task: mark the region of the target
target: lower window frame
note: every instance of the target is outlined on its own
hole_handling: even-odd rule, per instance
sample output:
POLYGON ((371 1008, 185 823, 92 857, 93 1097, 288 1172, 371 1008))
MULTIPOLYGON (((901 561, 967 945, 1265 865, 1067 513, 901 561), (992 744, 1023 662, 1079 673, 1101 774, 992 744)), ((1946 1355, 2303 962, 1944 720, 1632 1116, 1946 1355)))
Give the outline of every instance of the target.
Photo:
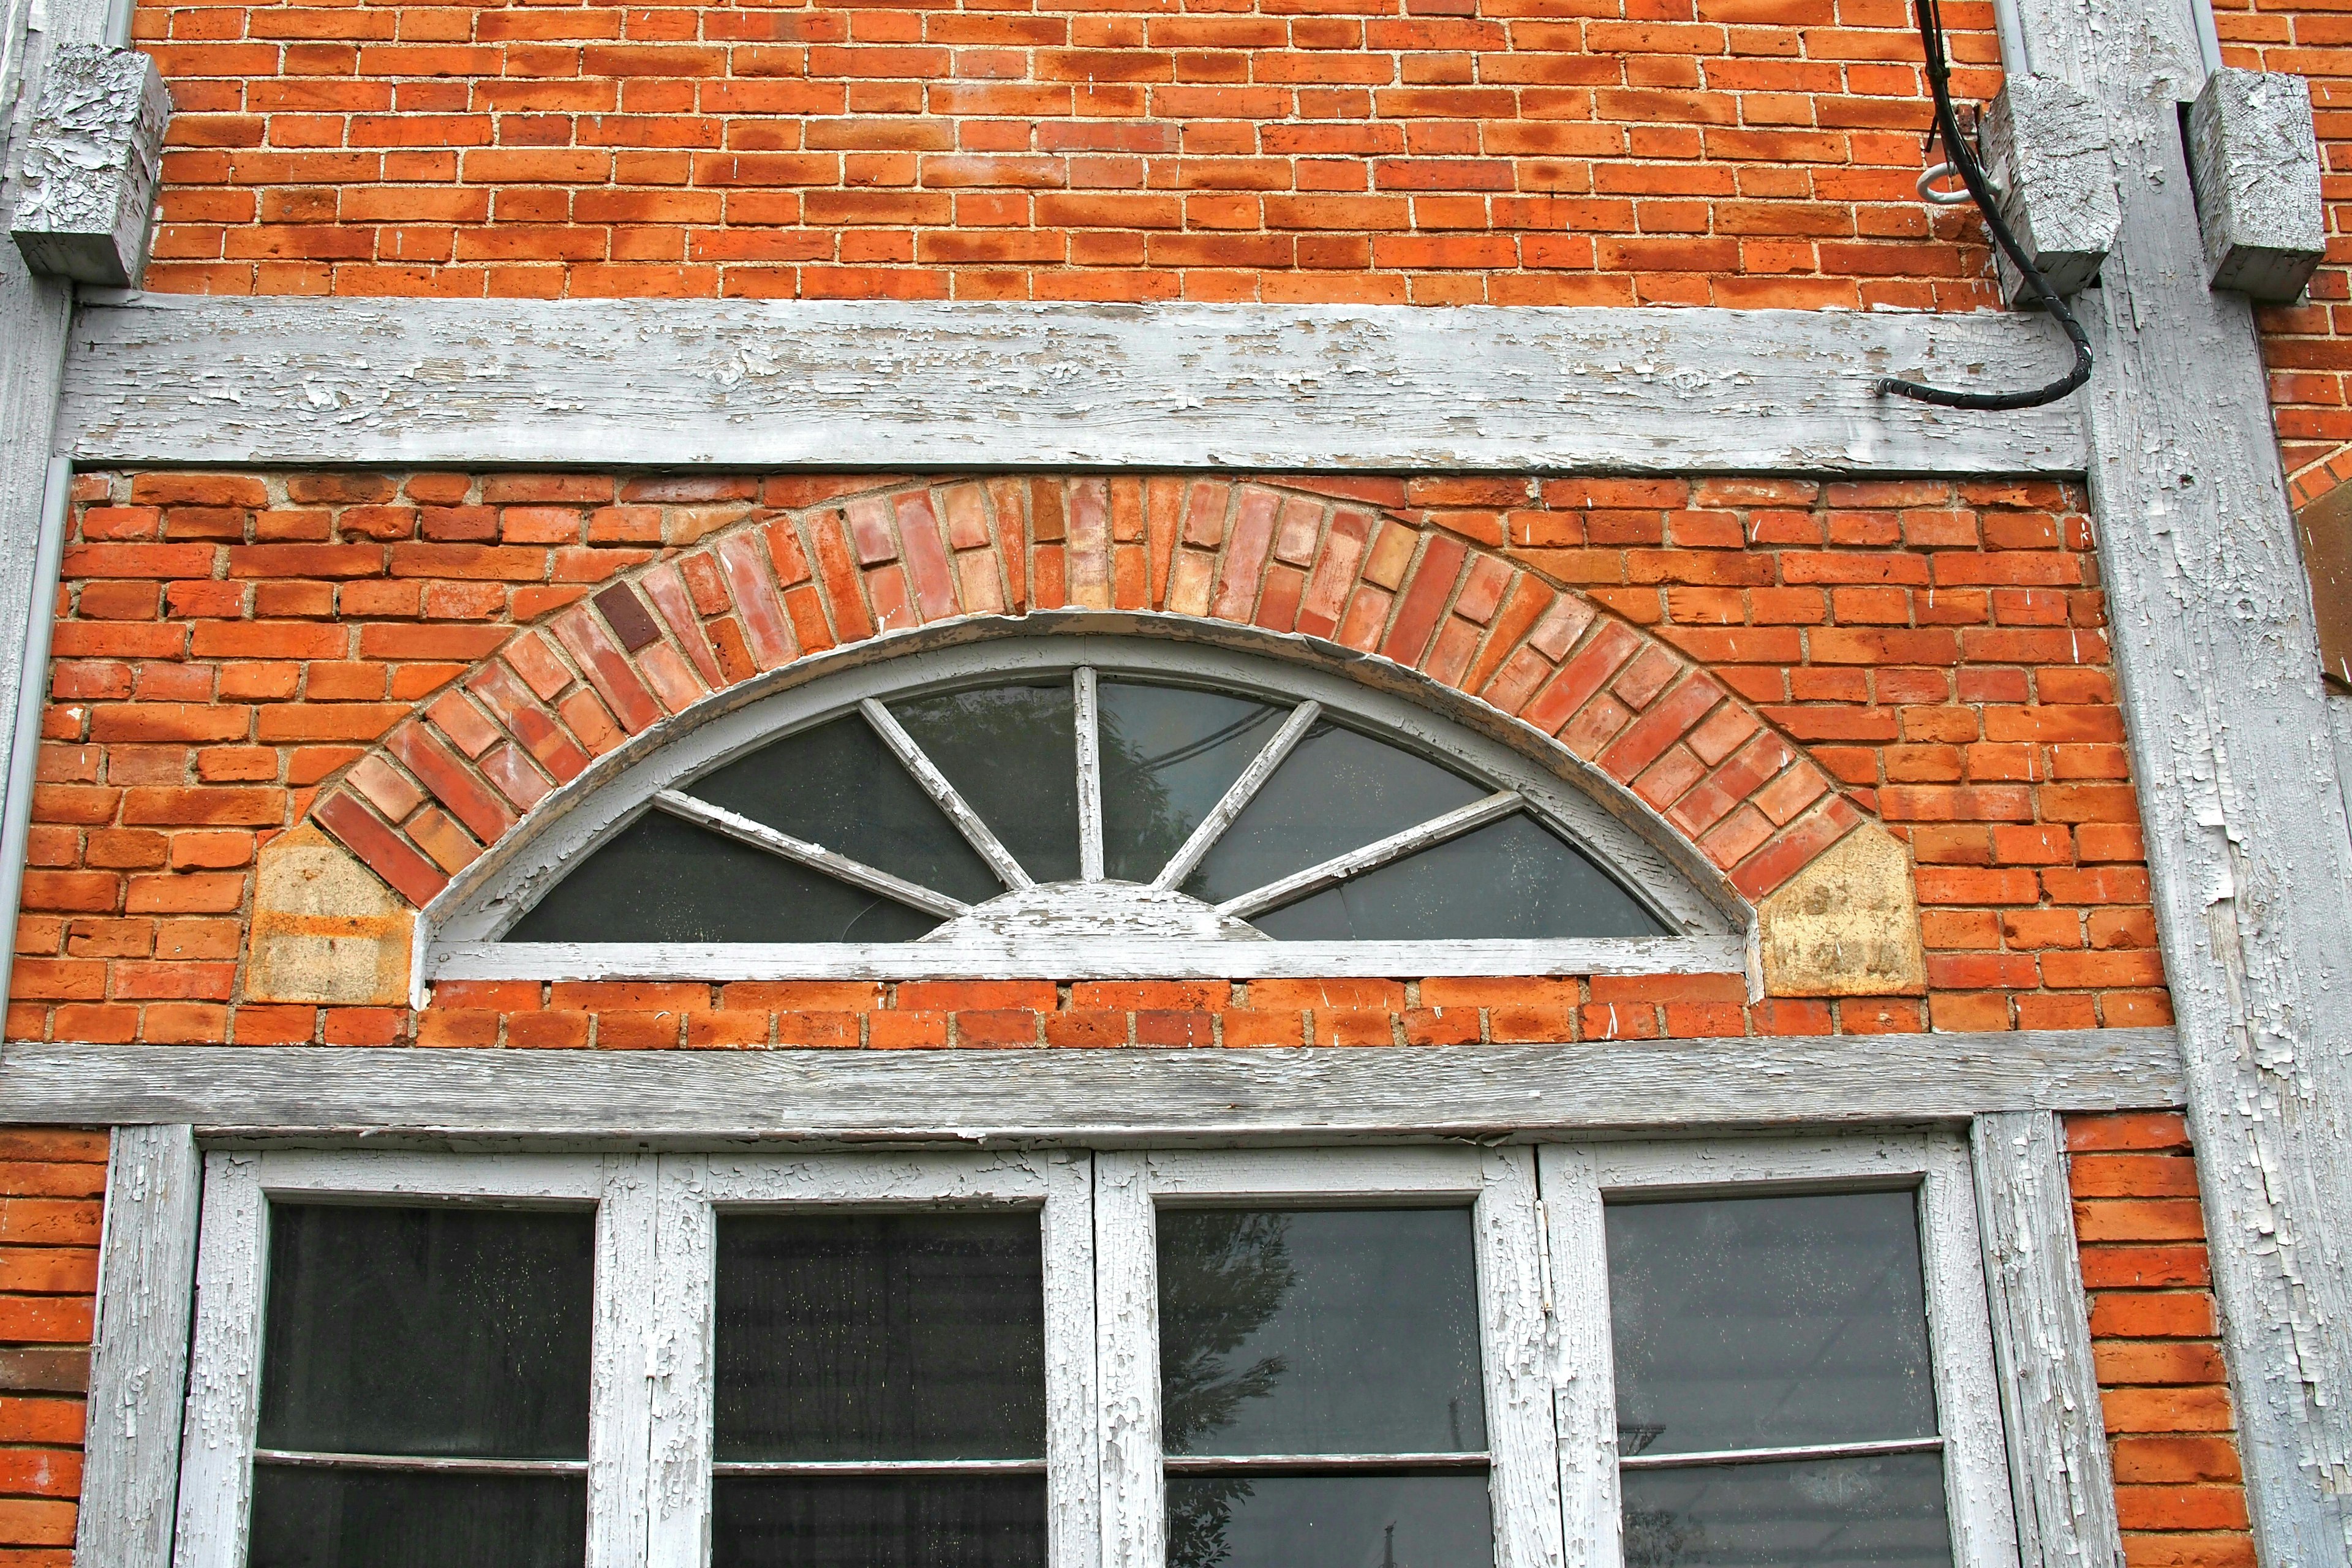
POLYGON ((1496 1568, 1622 1568, 1622 1555, 1603 1205, 1613 1195, 1695 1196, 1897 1188, 1915 1189, 1953 1568, 2017 1568, 2018 1542, 1968 1142, 1946 1131, 1599 1142, 1265 1149, 771 1153, 492 1154, 369 1151, 213 1151, 205 1158, 174 1558, 177 1568, 241 1568, 247 1558, 272 1199, 382 1205, 455 1204, 596 1210, 586 1568, 703 1568, 709 1560, 716 1217, 724 1210, 1024 1208, 1044 1226, 1048 1568, 1165 1568, 1166 1493, 1160 1427, 1156 1216, 1160 1207, 1235 1203, 1468 1207, 1473 1215, 1496 1568))

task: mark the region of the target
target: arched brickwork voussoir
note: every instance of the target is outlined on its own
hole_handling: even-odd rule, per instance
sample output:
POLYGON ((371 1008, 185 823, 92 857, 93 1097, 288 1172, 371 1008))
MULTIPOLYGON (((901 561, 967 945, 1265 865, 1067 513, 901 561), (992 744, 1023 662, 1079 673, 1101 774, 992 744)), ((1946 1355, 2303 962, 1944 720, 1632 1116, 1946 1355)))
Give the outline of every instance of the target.
POLYGON ((310 818, 419 908, 599 756, 699 702, 819 653, 963 618, 1065 609, 1156 612, 1319 639, 1408 668, 1538 730, 1625 788, 1750 903, 1785 884, 1864 821, 1816 763, 1690 658, 1579 594, 1439 528, 1298 488, 1218 478, 1005 477, 893 483, 804 509, 764 512, 624 576, 511 639, 421 709, 318 798, 310 818))

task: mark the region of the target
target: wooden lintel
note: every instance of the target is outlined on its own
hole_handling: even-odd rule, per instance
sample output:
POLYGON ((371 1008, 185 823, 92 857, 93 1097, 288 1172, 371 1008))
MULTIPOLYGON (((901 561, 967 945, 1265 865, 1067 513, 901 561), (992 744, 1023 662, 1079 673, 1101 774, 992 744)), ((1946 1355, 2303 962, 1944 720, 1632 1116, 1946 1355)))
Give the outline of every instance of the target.
POLYGON ((1878 395, 1877 378, 1903 374, 1956 385, 2034 383, 2064 364, 2063 340, 2039 317, 1928 313, 1599 309, 619 300, 494 301, 122 295, 82 306, 75 324, 58 439, 83 465, 275 464, 885 468, 1021 468, 2076 475, 2085 463, 2080 416, 2069 407, 2000 415, 1941 409, 1878 395))
POLYGON ((1109 1147, 1168 1142, 1309 1142, 1958 1121, 1993 1110, 2145 1109, 2179 1105, 2182 1090, 2171 1030, 2146 1028, 1424 1047, 1151 1050, 752 1050, 708 1053, 103 1046, 12 1044, 0 1050, 0 1123, 191 1123, 211 1139, 321 1137, 677 1147, 749 1141, 813 1144, 1037 1142, 1109 1147))

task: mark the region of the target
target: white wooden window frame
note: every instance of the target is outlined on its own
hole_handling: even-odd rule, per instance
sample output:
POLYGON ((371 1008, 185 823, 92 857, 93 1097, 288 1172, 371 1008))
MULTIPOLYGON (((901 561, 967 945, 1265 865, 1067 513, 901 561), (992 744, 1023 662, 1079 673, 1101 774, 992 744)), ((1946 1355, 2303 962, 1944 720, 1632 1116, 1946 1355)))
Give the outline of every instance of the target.
POLYGON ((1753 1197, 1778 1192, 1916 1191, 1931 1359, 1954 1568, 2016 1568, 2019 1557, 1969 1147, 1958 1134, 1918 1132, 1815 1138, 1545 1145, 1538 1156, 1554 1280, 1580 1282, 1591 1294, 1559 1318, 1558 1425, 1563 1511, 1571 1560, 1591 1568, 1622 1568, 1621 1494, 1604 1207, 1613 1198, 1753 1197))
POLYGON ((1096 1155, 1104 1517, 1103 1568, 1164 1568, 1167 1522, 1159 1369, 1157 1215, 1161 1207, 1244 1205, 1468 1206, 1474 1224, 1496 1568, 1560 1568, 1563 1563, 1540 1232, 1537 1221, 1535 1151, 1521 1146, 1486 1149, 1421 1147, 1317 1151, 1105 1152, 1096 1155))
MULTIPOLYGON (((713 713, 692 710, 657 727, 550 796, 528 834, 492 847, 430 903, 418 922, 415 967, 419 999, 433 980, 779 979, 1321 977, 1412 974, 1594 974, 1745 972, 1753 911, 1634 795, 1529 726, 1468 710, 1467 700, 1380 660, 1386 690, 1315 665, 1197 642, 1204 628, 1185 617, 1136 615, 1136 637, 1039 632, 1030 616, 975 643, 879 658, 865 648, 814 659, 791 672, 795 682, 713 713), (499 939, 573 867, 649 809, 698 819, 721 816, 680 797, 696 778, 787 735, 903 697, 1040 676, 1075 678, 1081 669, 1255 696, 1295 710, 1306 703, 1383 740, 1471 773, 1586 852, 1665 926, 1654 938, 1331 942, 1088 933, 1039 928, 973 932, 961 939, 866 943, 509 942, 499 939)), ((1081 812, 1081 862, 1098 871, 1100 822, 1081 812)))
POLYGON ((271 1200, 587 1208, 596 1211, 586 1568, 704 1568, 709 1554, 716 1218, 729 1210, 1026 1208, 1039 1213, 1044 1253, 1048 1568, 1165 1568, 1166 1504, 1159 1379, 1157 1215, 1163 1207, 1230 1206, 1467 1206, 1473 1217, 1496 1568, 1618 1568, 1622 1560, 1603 1205, 1612 1198, 1902 1189, 1916 1191, 1927 1307, 1955 1568, 2017 1568, 2018 1552, 1968 1143, 1943 1132, 1654 1142, 1207 1151, 745 1154, 482 1155, 395 1152, 215 1152, 206 1158, 173 1562, 176 1568, 243 1568, 254 1463, 271 1200))

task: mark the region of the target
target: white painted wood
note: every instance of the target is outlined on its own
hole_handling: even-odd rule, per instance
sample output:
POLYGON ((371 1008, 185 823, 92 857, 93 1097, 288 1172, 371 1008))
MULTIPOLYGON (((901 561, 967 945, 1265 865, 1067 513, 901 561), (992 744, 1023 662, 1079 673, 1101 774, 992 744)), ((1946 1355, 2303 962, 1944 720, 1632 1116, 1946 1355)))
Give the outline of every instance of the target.
POLYGON ((1604 1217, 1597 1163, 1590 1148, 1549 1143, 1538 1149, 1538 1178, 1549 1243, 1552 1331, 1557 1340, 1555 1410, 1564 1533, 1564 1561, 1572 1568, 1621 1568, 1622 1558, 1614 1376, 1604 1217))
POLYGON ((2340 796, 2343 801, 2348 825, 2352 825, 2352 694, 2330 691, 2326 695, 2325 709, 2333 742, 2340 796))
POLYGON ((1699 1467, 1726 1467, 1806 1459, 1932 1452, 1941 1454, 1947 1446, 1940 1436, 1931 1437, 1785 1446, 1780 1447, 1622 1456, 1618 1462, 1622 1470, 1658 1469, 1699 1467))
MULTIPOLYGON (((1107 979, 1111 978, 1332 978, 1354 976, 1739 974, 1742 947, 1735 937, 1339 942, 1241 940, 1221 928, 1182 937, 1070 931, 1069 920, 1087 912, 1073 895, 1078 884, 1042 888, 1051 919, 991 928, 977 921, 917 942, 899 943, 619 943, 447 942, 427 949, 434 980, 673 980, 721 983, 741 980, 834 979, 895 981, 933 978, 1107 979)), ((1201 906, 1209 917, 1237 918, 1201 906)))
POLYGON ((1390 863, 1459 837, 1519 810, 1525 803, 1516 792, 1503 791, 1324 861, 1218 904, 1219 912, 1241 918, 1267 911, 1390 863))
POLYGON ((494 1200, 555 1205, 594 1204, 606 1194, 606 1178, 597 1161, 558 1154, 527 1153, 472 1154, 337 1149, 292 1149, 268 1152, 260 1157, 255 1175, 265 1194, 313 1199, 344 1197, 378 1199, 494 1200))
POLYGON ((2017 1539, 2001 1434, 1995 1361, 1987 1309, 1967 1145, 1957 1136, 1937 1132, 1806 1139, 1760 1139, 1591 1146, 1593 1180, 1607 1195, 1749 1194, 1774 1184, 1791 1190, 1837 1190, 1887 1186, 1916 1187, 1923 1279, 1944 1464, 1948 1510, 1957 1568, 2018 1568, 2017 1539))
POLYGON ((1147 1162, 1147 1186, 1153 1199, 1176 1204, 1217 1203, 1244 1197, 1276 1205, 1402 1195, 1421 1200, 1450 1198, 1474 1203, 1488 1187, 1479 1151, 1465 1147, 1404 1147, 1369 1149, 1227 1151, 1154 1151, 1147 1162))
POLYGON ((595 1225, 587 1505, 588 1511, 587 1568, 636 1568, 648 1563, 654 1348, 663 1325, 657 1312, 656 1189, 658 1156, 623 1154, 580 1165, 583 1173, 594 1168, 602 1190, 595 1225))
POLYGON ((2284 303, 2299 296, 2326 253, 2327 220, 2310 85, 2301 74, 2209 68, 2202 89, 2186 115, 2185 132, 2210 282, 2213 288, 2236 289, 2258 300, 2284 303))
MULTIPOLYGON (((19 658, 12 666, 0 652, 0 686, 13 697, 11 737, 5 791, 0 793, 0 916, 13 925, 20 907, 40 748, 41 716, 48 693, 47 671, 54 623, 53 605, 70 503, 71 464, 62 457, 48 461, 35 536, 25 564, 30 574, 21 643, 0 642, 0 649, 16 649, 19 658), (29 679, 17 678, 22 671, 33 672, 29 679)), ((5 1009, 13 967, 13 954, 0 958, 0 1009, 5 1009)), ((0 593, 17 563, 13 557, 0 558, 0 593)), ((0 600, 0 628, 9 620, 5 600, 0 600)), ((10 458, 0 453, 0 484, 10 458)), ((5 374, 5 358, 0 356, 0 374, 5 374)), ((0 405, 0 420, 8 411, 0 405)))
POLYGON ((27 265, 37 271, 113 288, 135 284, 146 263, 171 100, 160 69, 147 55, 129 48, 95 43, 52 48, 46 62, 37 107, 22 134, 14 139, 6 166, 13 176, 11 236, 27 265))
POLYGON ((1101 1568, 1164 1568, 1166 1529, 1158 1330, 1157 1234, 1148 1156, 1114 1151, 1093 1156, 1098 1406, 1097 1453, 1102 1532, 1101 1568))
MULTIPOLYGON (((1009 963, 1024 968, 1044 963, 1043 954, 1131 951, 1129 944, 1139 940, 1203 963, 1202 945, 1232 942, 1269 943, 1267 934, 1192 897, 1129 881, 1057 881, 1000 894, 963 916, 917 939, 923 950, 942 952, 949 965, 995 972, 1009 963)), ((1050 971, 1053 979, 1069 977, 1058 966, 1050 971)))
POLYGON ((868 1051, 798 1050, 659 1054, 428 1048, 99 1047, 12 1043, 0 1047, 0 1122, 91 1125, 189 1121, 209 1136, 464 1139, 549 1146, 709 1147, 715 1142, 948 1144, 1002 1138, 1084 1146, 1487 1137, 1520 1132, 1822 1125, 1962 1120, 1992 1110, 2154 1108, 2179 1104, 2182 1082, 2170 1030, 2114 1030, 1344 1049, 868 1051))
POLYGON ((646 1568, 707 1568, 710 1552, 712 1431, 715 1415, 714 1361, 716 1230, 707 1178, 709 1163, 698 1154, 662 1156, 656 1183, 652 1297, 635 1373, 649 1392, 646 1568))
POLYGON ((902 765, 1008 888, 1017 889, 1034 886, 1034 880, 882 702, 870 698, 859 701, 859 710, 902 765))
POLYGON ((1538 1208, 1535 1151, 1524 1147, 1480 1151, 1478 1163, 1483 1189, 1474 1207, 1488 1442, 1490 1501, 1496 1531, 1495 1568, 1563 1568, 1561 1458, 1554 1402, 1557 1371, 1553 1325, 1547 1312, 1547 1244, 1538 1208))
POLYGON ((100 1249, 75 1552, 79 1568, 163 1568, 170 1563, 189 1345, 189 1308, 194 1276, 203 1165, 189 1125, 119 1127, 112 1135, 100 1249))
POLYGON ((2019 0, 2039 68, 2064 79, 2099 101, 2122 167, 2123 237, 2083 315, 2098 363, 2084 399, 2101 573, 2147 841, 2158 928, 2189 1070, 2189 1116, 2257 1545, 2268 1564, 2343 1563, 2352 1554, 2352 1432, 2341 1403, 2352 1379, 2352 854, 2344 803, 2330 759, 2315 635, 2269 412, 2265 370, 2251 310, 2242 298, 2210 290, 2175 105, 2198 95, 2206 68, 2186 8, 2107 0, 2019 0))
POLYGON ((2075 473, 2083 463, 2079 426, 2066 407, 2000 415, 1937 410, 1874 395, 1881 375, 2027 384, 2063 357, 2059 335, 2039 318, 1841 311, 1156 304, 1150 307, 960 302, 377 300, 117 296, 82 310, 59 428, 77 459, 94 463, 617 466, 922 469, 975 465, 1167 468, 1702 472, 1888 470, 1948 474, 2075 473))
POLYGON ((1031 1157, 1047 1186, 1043 1215, 1045 1304, 1048 1542, 1048 1568, 1097 1568, 1102 1560, 1101 1440, 1093 1160, 1086 1152, 1053 1152, 1031 1157))
MULTIPOLYGON (((1069 675, 1079 667, 1295 704, 1304 698, 1366 730, 1519 793, 1549 826, 1613 872, 1677 939, 1727 938, 1708 972, 1740 969, 1752 910, 1719 872, 1637 796, 1549 738, 1402 667, 1302 639, 1175 616, 1044 612, 900 636, 807 659, 648 729, 542 802, 527 828, 492 847, 427 907, 417 929, 416 999, 437 973, 454 945, 499 938, 584 854, 626 826, 660 789, 692 790, 692 780, 782 736, 860 710, 869 701, 996 677, 1069 675)), ((982 974, 1013 959, 992 951, 956 961, 937 951, 911 960, 885 949, 803 943, 794 958, 765 958, 760 978, 982 974)), ((1607 952, 1516 951, 1504 944, 1454 944, 1459 969, 1412 969, 1417 973, 1666 973, 1672 968, 1558 970, 1529 965, 1611 961, 1607 952)), ((1092 968, 1078 953, 1041 953, 1042 974, 1056 979, 1198 973, 1132 966, 1141 960, 1113 942, 1097 950, 1092 968)), ((1645 965, 1676 963, 1671 954, 1627 946, 1620 956, 1645 965)), ((1404 963, 1348 943, 1341 963, 1404 963)), ((524 944, 511 944, 507 957, 480 954, 480 978, 498 962, 521 963, 524 944)), ((1407 973, 1406 968, 1289 971, 1318 975, 1407 973)), ((576 952, 559 962, 582 965, 584 979, 599 962, 576 952)), ((690 978, 753 978, 724 968, 690 978)), ((1150 964, 1181 962, 1181 954, 1151 952, 1150 964)), ((1414 952, 1448 952, 1441 944, 1412 944, 1414 952)))
POLYGON ((1311 700, 1298 704, 1153 880, 1154 888, 1171 890, 1181 886, 1316 721, 1321 711, 1320 704, 1311 700))
POLYGON ((1097 673, 1091 667, 1080 667, 1074 674, 1074 712, 1076 752, 1076 766, 1082 880, 1097 883, 1104 879, 1103 807, 1098 699, 1097 673))
POLYGON ((206 1157, 190 1366, 173 1549, 175 1568, 244 1568, 253 1452, 257 1427, 261 1316, 266 1289, 268 1207, 259 1180, 260 1154, 215 1152, 206 1157))
POLYGON ((2065 1165, 2062 1129, 2052 1112, 2026 1111, 1979 1116, 1971 1127, 1971 1153, 1993 1340, 1997 1355, 2021 1559, 2028 1568, 2122 1568, 2124 1558, 2065 1165))
POLYGON ((836 879, 913 908, 950 920, 968 911, 970 906, 950 897, 677 791, 666 789, 651 797, 655 808, 677 818, 696 824, 734 840, 823 872, 836 879))

